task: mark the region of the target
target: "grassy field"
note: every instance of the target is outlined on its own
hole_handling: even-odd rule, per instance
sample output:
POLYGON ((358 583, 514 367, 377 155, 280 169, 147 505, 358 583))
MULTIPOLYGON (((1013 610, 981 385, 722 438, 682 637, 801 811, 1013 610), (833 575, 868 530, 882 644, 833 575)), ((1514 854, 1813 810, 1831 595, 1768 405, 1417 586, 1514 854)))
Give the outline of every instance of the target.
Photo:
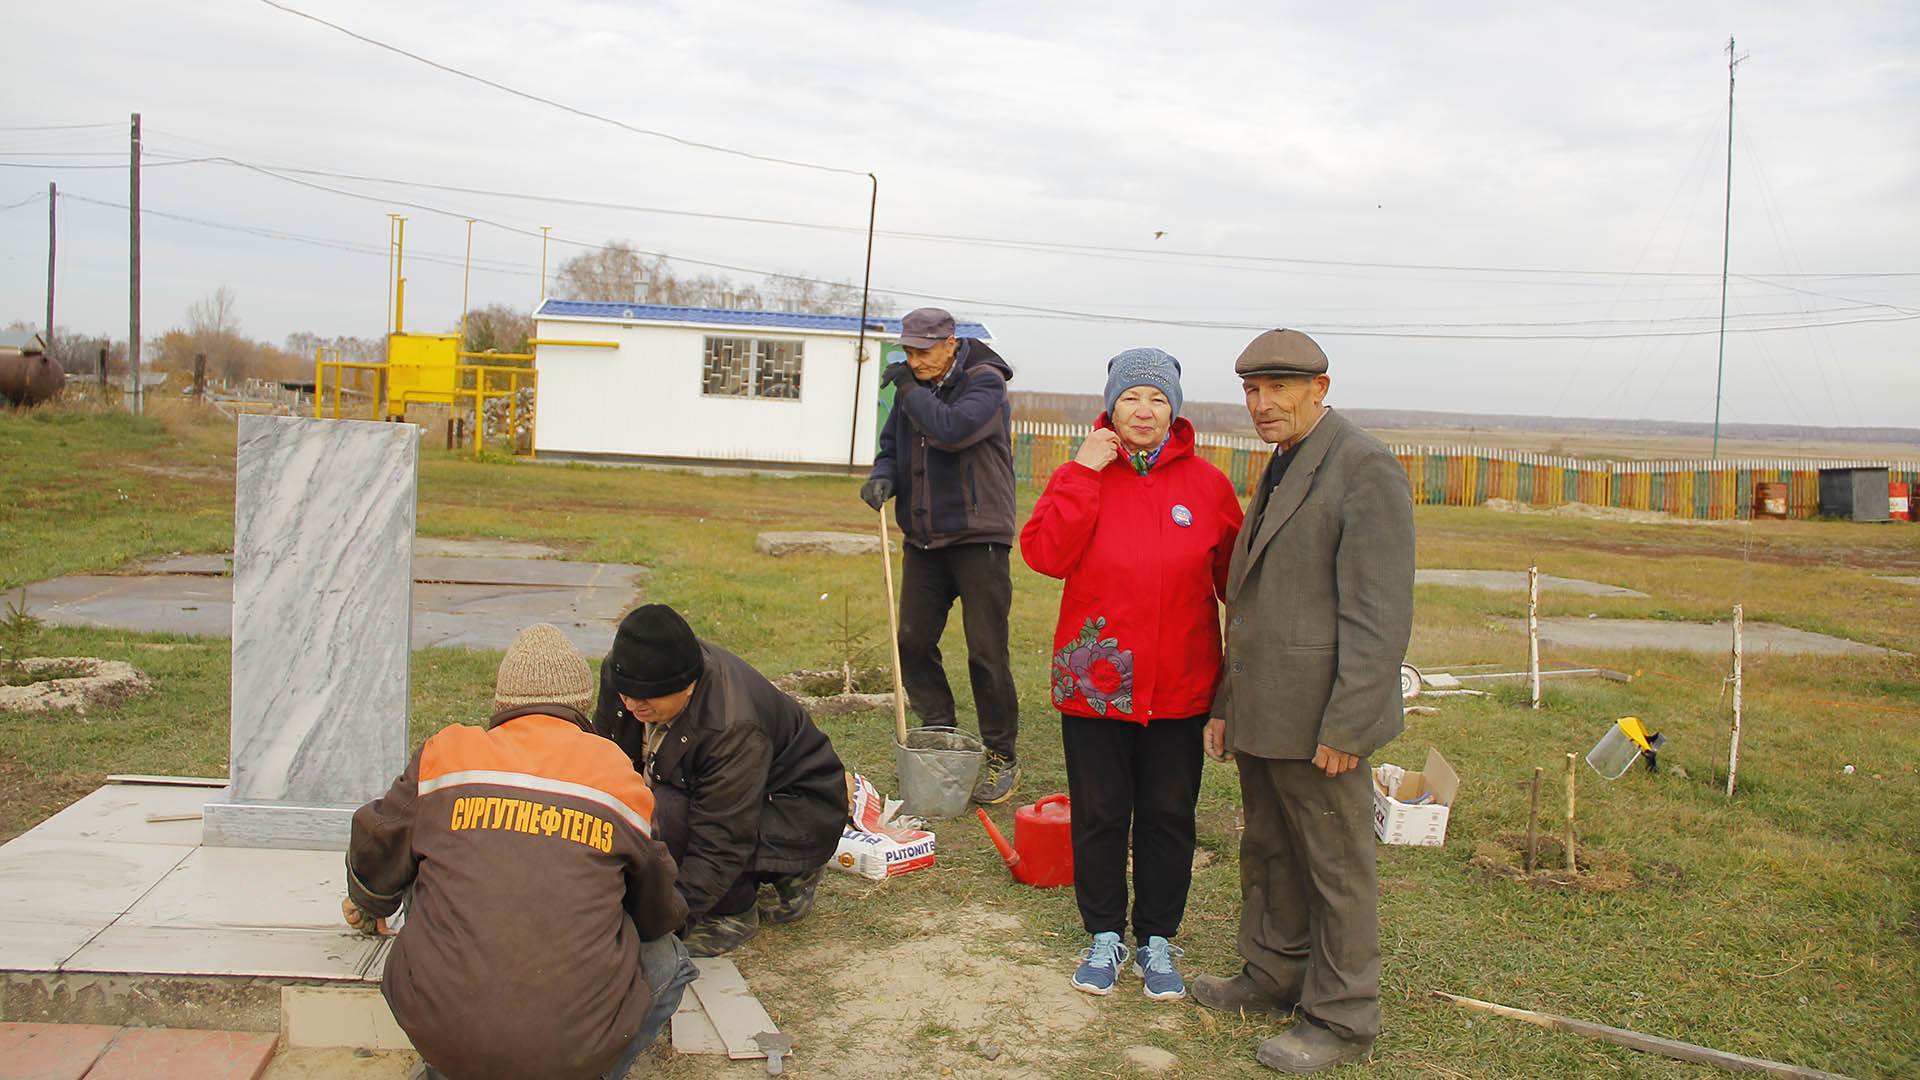
MULTIPOLYGON (((1511 687, 1484 698, 1443 698, 1375 759, 1416 767, 1437 746, 1464 778, 1444 847, 1380 850, 1387 1029, 1373 1064, 1343 1076, 1698 1076, 1699 1068, 1476 1014, 1431 999, 1434 988, 1857 1076, 1920 1076, 1920 594, 1878 576, 1920 573, 1920 527, 1794 522, 1685 528, 1422 507, 1416 514, 1421 567, 1524 569, 1633 587, 1647 600, 1547 595, 1542 613, 1721 621, 1741 602, 1748 616, 1886 646, 1908 655, 1864 658, 1749 657, 1738 795, 1725 796, 1727 658, 1633 649, 1565 657, 1637 674, 1633 681, 1557 680, 1537 712, 1511 687), (1660 774, 1636 770, 1609 784, 1579 765, 1579 879, 1507 873, 1503 837, 1524 830, 1531 771, 1547 770, 1546 807, 1559 808, 1562 763, 1629 714, 1668 736, 1660 774)), ((648 564, 647 597, 684 610, 696 629, 772 673, 838 664, 849 628, 874 660, 885 656, 881 575, 868 559, 756 556, 754 534, 768 529, 874 530, 852 478, 697 475, 663 471, 475 462, 431 451, 422 462, 418 528, 430 537, 535 539, 582 559, 648 564)), ((0 414, 0 570, 11 587, 67 572, 123 570, 133 558, 173 551, 225 551, 231 542, 232 423, 187 411, 144 419, 73 409, 0 414)), ((938 867, 882 885, 831 875, 813 918, 755 939, 741 961, 772 973, 755 987, 780 1021, 823 1043, 807 1018, 860 992, 846 984, 862 955, 911 936, 933 949, 948 926, 981 939, 968 947, 1055 963, 1061 987, 1083 943, 1070 893, 1012 885, 977 826, 965 818, 942 826, 938 867)), ((224 775, 229 651, 224 640, 52 628, 39 631, 32 653, 126 658, 154 677, 158 691, 96 716, 0 717, 0 838, 22 831, 117 772, 224 775)), ((1150 1044, 1175 1054, 1174 1076, 1261 1076, 1250 1047, 1277 1027, 1144 1002, 1129 979, 1033 1072, 999 1072, 971 1052, 986 1035, 945 1019, 914 1022, 889 1048, 905 1074, 1130 1076, 1125 1047, 1150 1044)), ((1483 663, 1525 664, 1522 595, 1422 586, 1410 662, 1428 670, 1483 663)), ((1197 874, 1181 942, 1188 974, 1231 971, 1238 904, 1233 770, 1209 765, 1200 804, 1201 842, 1212 863, 1197 874)), ((1047 650, 1060 585, 1016 566, 1013 641, 1024 715, 1022 802, 1066 786, 1047 696, 1047 650)), ((414 737, 485 714, 496 654, 431 649, 414 655, 414 737)), ((894 790, 890 714, 823 719, 847 763, 894 790)), ((692 1058, 658 1062, 667 1076, 720 1076, 692 1058)), ((986 999, 1005 991, 990 980, 961 992, 986 999)), ((861 1075, 797 1061, 809 1076, 861 1075)), ((965 651, 954 628, 948 652, 956 674, 965 651)))

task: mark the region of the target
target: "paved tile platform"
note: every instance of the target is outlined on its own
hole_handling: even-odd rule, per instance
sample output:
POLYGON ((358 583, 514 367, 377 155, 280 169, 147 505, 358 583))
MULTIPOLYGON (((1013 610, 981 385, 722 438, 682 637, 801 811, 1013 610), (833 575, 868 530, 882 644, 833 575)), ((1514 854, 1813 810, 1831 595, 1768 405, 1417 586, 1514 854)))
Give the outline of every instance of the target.
POLYGON ((200 847, 198 812, 216 789, 203 786, 115 783, 102 787, 0 848, 0 1015, 10 1020, 55 1020, 196 1027, 228 1026, 256 1030, 278 1029, 282 984, 368 986, 377 985, 388 942, 349 932, 339 917, 345 868, 340 853, 200 847))

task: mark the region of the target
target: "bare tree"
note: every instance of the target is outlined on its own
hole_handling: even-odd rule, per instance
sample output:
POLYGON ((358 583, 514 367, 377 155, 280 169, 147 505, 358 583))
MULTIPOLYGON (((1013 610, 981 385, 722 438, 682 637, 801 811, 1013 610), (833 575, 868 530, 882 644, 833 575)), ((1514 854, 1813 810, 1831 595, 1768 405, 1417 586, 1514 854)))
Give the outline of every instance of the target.
MULTIPOLYGON (((768 275, 759 285, 738 283, 722 275, 701 275, 684 279, 674 274, 665 258, 643 256, 627 241, 611 241, 596 251, 579 254, 561 264, 554 283, 554 295, 559 298, 673 305, 857 315, 861 312, 861 288, 855 285, 800 276, 768 275)), ((885 315, 898 307, 889 297, 871 296, 867 309, 870 315, 885 315)))
POLYGON ((465 320, 466 336, 463 348, 469 352, 525 353, 531 350, 528 344, 534 333, 534 321, 530 313, 507 304, 497 303, 469 311, 465 320))
POLYGON ((236 312, 238 295, 224 284, 208 296, 191 304, 188 310, 188 333, 191 338, 191 352, 207 356, 209 370, 217 372, 230 384, 248 376, 253 345, 239 336, 239 320, 236 312))

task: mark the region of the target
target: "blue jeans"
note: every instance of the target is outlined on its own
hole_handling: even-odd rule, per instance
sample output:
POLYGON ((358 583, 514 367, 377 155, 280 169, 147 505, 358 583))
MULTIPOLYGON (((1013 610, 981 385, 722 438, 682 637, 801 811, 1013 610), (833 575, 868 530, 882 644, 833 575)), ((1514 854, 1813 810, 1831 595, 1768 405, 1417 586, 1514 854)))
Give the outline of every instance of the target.
POLYGON ((636 1035, 627 1050, 604 1076, 603 1080, 624 1080, 638 1057, 656 1038, 678 1008, 687 987, 699 974, 677 935, 668 934, 641 944, 640 958, 644 974, 651 991, 649 1008, 636 1035))

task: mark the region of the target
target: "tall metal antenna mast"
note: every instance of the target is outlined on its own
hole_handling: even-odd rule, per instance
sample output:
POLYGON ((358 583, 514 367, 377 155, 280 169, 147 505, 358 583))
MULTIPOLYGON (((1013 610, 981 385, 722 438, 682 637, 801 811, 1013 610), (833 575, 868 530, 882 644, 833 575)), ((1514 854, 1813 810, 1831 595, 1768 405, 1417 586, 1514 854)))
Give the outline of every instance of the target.
POLYGON ((1727 158, 1723 228, 1723 257, 1722 288, 1719 339, 1719 355, 1716 366, 1715 412, 1713 429, 1712 458, 1716 460, 1719 435, 1724 364, 1727 296, 1730 243, 1731 186, 1733 162, 1733 121, 1735 68, 1742 58, 1736 57, 1734 37, 1730 36, 1727 47, 1729 78, 1727 158))

